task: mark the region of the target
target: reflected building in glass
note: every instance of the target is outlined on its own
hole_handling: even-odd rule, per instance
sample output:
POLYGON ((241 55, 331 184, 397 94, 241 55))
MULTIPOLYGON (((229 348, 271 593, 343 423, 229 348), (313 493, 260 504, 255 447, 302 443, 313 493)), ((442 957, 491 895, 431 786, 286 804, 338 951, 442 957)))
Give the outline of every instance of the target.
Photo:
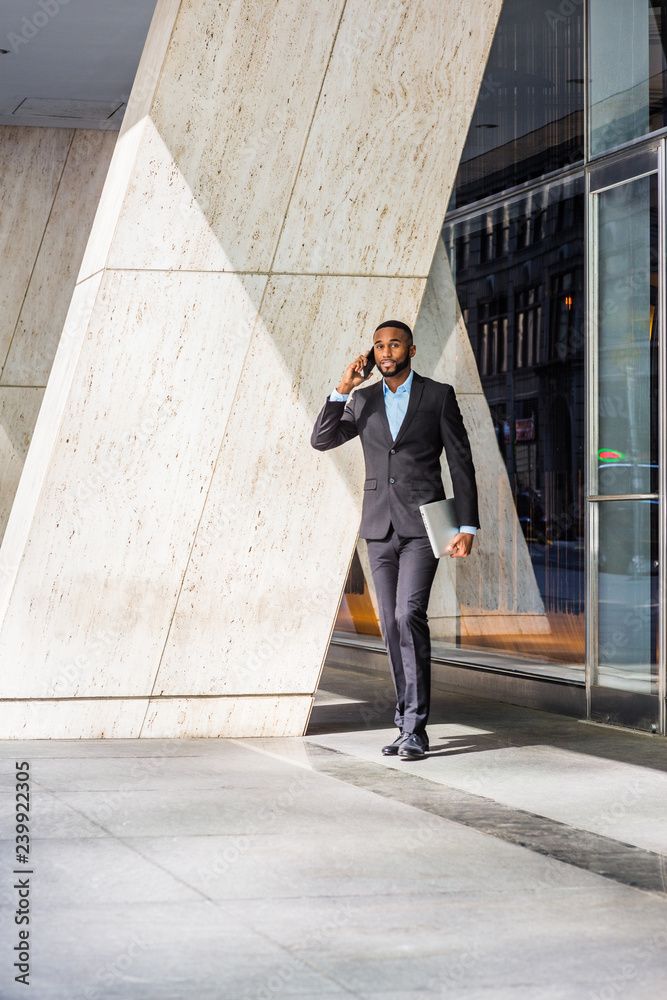
MULTIPOLYGON (((497 674, 546 679, 581 689, 588 717, 665 733, 666 658, 665 555, 667 551, 665 349, 665 144, 667 140, 667 3, 644 0, 571 0, 558 6, 550 0, 505 0, 415 332, 417 370, 455 385, 471 437, 482 495, 482 528, 475 556, 464 564, 441 566, 429 611, 435 660, 497 674), (434 322, 442 354, 430 356, 420 352, 420 326, 432 339, 434 322)), ((379 634, 362 543, 354 560, 336 628, 337 642, 374 644, 379 634)))

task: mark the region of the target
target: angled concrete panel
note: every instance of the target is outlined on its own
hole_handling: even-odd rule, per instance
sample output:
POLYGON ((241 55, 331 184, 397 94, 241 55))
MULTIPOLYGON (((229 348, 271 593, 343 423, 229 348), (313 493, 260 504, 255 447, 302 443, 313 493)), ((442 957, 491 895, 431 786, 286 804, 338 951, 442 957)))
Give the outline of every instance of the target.
MULTIPOLYGON (((139 696, 151 690, 191 548, 202 513, 232 400, 220 385, 236 383, 240 377, 257 299, 267 278, 214 273, 171 276, 154 272, 107 271, 102 278, 64 405, 59 430, 53 443, 2 635, 20 661, 33 664, 30 671, 13 671, 2 681, 4 697, 43 697, 62 668, 82 657, 83 667, 58 686, 61 697, 139 696), (112 636, 104 650, 113 670, 87 670, 88 651, 103 635, 112 636), (25 609, 37 603, 40 613, 26 629, 25 609), (35 586, 38 579, 52 581, 48 590, 35 586)), ((41 425, 50 418, 45 404, 34 436, 39 444, 41 425)))
POLYGON ((64 380, 46 394, 25 471, 22 512, 8 526, 0 638, 3 665, 0 699, 65 696, 52 729, 43 708, 44 736, 70 731, 66 706, 86 700, 86 733, 119 733, 117 708, 129 700, 146 708, 142 721, 134 711, 122 728, 124 736, 279 734, 300 732, 305 725, 353 549, 359 517, 360 456, 358 446, 322 457, 307 444, 314 416, 348 358, 367 346, 377 320, 394 311, 414 323, 499 11, 501 0, 480 0, 453 8, 436 0, 348 3, 256 0, 252 4, 160 0, 124 126, 115 152, 71 310, 73 335, 62 342, 54 367, 64 380))
POLYGON ((109 266, 165 269, 265 271, 270 269, 343 7, 343 0, 283 0, 279 3, 234 1, 225 3, 182 3, 164 63, 159 88, 150 113, 150 126, 139 149, 108 259, 109 266))
POLYGON ((413 2, 400 0, 348 0, 289 207, 275 263, 275 270, 334 274, 413 275, 427 276, 472 114, 501 4, 484 0, 471 3, 413 2))

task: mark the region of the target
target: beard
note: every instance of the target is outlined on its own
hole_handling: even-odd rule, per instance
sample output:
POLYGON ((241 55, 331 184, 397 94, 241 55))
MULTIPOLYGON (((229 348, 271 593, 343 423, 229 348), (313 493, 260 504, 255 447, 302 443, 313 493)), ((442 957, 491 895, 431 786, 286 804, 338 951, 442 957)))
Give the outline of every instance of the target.
POLYGON ((396 362, 394 369, 386 372, 380 367, 380 371, 383 378, 394 377, 403 371, 409 366, 411 360, 409 353, 404 360, 400 362, 396 362))

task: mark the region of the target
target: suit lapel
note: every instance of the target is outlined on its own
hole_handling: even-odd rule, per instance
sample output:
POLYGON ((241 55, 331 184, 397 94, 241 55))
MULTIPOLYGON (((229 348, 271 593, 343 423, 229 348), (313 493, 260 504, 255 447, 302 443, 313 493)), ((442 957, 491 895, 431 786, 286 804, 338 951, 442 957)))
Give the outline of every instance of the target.
POLYGON ((380 425, 387 440, 391 444, 393 441, 390 430, 384 400, 383 379, 374 386, 375 391, 372 400, 372 410, 378 414, 380 425))
POLYGON ((413 380, 410 392, 410 396, 407 411, 396 438, 393 445, 398 444, 405 434, 421 400, 424 386, 423 379, 415 372, 413 376, 413 380))

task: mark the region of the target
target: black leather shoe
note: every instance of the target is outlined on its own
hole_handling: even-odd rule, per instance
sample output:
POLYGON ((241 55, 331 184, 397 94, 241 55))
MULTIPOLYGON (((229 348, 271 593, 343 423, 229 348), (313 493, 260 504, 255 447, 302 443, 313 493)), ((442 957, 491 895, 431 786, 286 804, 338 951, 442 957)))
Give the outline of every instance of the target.
POLYGON ((408 738, 408 734, 401 732, 394 742, 382 748, 382 754, 386 756, 391 756, 398 755, 400 746, 408 738))
POLYGON ((421 735, 417 734, 408 734, 400 746, 398 751, 398 755, 401 759, 408 760, 414 760, 423 758, 429 749, 429 742, 426 734, 421 735))

